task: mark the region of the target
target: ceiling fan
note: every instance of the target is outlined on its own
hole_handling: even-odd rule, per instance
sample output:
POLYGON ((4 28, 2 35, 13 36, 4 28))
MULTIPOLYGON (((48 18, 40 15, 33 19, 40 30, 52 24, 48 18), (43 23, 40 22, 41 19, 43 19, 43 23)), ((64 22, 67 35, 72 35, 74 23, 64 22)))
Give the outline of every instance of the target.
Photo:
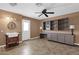
POLYGON ((39 16, 38 17, 42 16, 44 14, 47 18, 48 16, 48 14, 54 14, 54 12, 47 12, 47 9, 43 9, 43 10, 39 16))

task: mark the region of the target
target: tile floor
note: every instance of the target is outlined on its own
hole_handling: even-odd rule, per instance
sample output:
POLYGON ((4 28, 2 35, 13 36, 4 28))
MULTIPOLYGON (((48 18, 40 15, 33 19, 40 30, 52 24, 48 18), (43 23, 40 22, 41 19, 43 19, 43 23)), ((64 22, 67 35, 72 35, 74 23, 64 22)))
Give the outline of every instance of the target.
POLYGON ((0 48, 0 55, 78 55, 79 53, 79 46, 72 46, 68 45, 55 42, 49 41, 45 39, 34 39, 36 40, 31 40, 23 42, 23 43, 18 46, 14 47, 8 49, 0 48))

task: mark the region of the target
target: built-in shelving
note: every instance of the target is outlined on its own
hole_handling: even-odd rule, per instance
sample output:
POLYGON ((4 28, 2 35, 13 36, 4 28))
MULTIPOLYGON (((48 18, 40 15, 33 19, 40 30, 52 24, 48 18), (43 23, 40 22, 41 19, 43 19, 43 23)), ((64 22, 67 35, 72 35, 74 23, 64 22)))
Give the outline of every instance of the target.
POLYGON ((43 30, 56 30, 54 29, 61 30, 68 30, 69 28, 69 19, 67 18, 64 18, 56 20, 44 21, 43 24, 43 30))

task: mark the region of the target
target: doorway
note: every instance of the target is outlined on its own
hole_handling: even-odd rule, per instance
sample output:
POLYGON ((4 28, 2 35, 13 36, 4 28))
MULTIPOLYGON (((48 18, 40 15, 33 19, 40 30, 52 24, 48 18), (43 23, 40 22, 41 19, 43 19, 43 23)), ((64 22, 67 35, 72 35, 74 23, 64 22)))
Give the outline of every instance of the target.
POLYGON ((30 38, 30 20, 22 20, 22 39, 23 41, 31 39, 30 38))

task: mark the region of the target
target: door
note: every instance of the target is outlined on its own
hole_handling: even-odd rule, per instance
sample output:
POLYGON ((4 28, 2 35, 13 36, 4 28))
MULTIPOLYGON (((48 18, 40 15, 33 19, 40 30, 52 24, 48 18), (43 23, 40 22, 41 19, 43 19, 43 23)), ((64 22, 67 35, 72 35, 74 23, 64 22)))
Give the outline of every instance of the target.
POLYGON ((30 39, 30 20, 22 20, 22 39, 23 41, 26 40, 30 39))

